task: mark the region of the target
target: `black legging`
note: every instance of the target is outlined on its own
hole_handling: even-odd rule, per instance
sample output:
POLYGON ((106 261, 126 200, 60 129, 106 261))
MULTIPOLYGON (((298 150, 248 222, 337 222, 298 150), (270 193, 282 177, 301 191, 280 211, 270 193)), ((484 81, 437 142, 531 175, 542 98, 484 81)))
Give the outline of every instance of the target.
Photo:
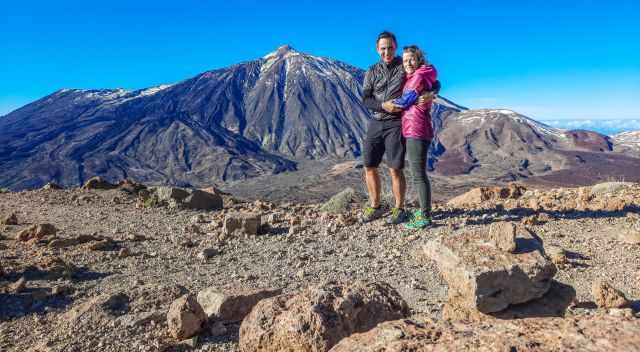
POLYGON ((406 138, 406 148, 411 176, 411 182, 417 192, 418 192, 420 207, 425 215, 430 216, 431 212, 431 189, 429 180, 426 173, 427 159, 427 154, 432 140, 426 140, 410 138, 406 138))

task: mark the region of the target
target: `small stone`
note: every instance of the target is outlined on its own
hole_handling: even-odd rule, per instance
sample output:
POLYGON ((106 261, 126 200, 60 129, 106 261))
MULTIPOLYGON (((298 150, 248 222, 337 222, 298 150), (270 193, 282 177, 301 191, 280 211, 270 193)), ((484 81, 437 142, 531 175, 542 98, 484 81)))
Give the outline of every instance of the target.
POLYGON ((216 248, 205 248, 198 253, 197 258, 201 260, 205 261, 212 257, 217 255, 220 254, 219 250, 216 248))
POLYGON ((270 224, 275 224, 281 222, 281 220, 278 213, 270 213, 265 217, 265 221, 270 224))
POLYGON ((633 318, 634 316, 633 309, 631 308, 613 308, 608 310, 608 313, 613 316, 618 317, 633 318))
POLYGON ((605 281, 596 281, 592 287, 592 295, 595 302, 598 307, 603 308, 624 308, 629 306, 631 302, 627 299, 623 293, 612 286, 612 285, 605 281))
POLYGON ((186 225, 183 232, 188 234, 190 233, 197 234, 201 234, 203 233, 199 226, 197 224, 193 223, 192 224, 186 225))
POLYGON ((151 323, 152 324, 161 322, 165 317, 165 312, 158 310, 156 311, 145 312, 139 313, 127 314, 122 316, 117 319, 121 325, 128 327, 141 326, 151 323))
POLYGON ((9 215, 2 220, 2 224, 7 225, 18 225, 18 219, 16 214, 14 213, 13 213, 9 215))
POLYGON ((554 264, 559 265, 563 265, 567 263, 568 261, 567 259, 565 250, 563 248, 556 246, 551 245, 545 247, 545 252, 554 264))
POLYGON ((206 223, 207 222, 207 218, 202 214, 198 214, 191 217, 190 222, 192 224, 206 223))
POLYGON ((119 250, 118 255, 119 258, 125 258, 131 256, 131 251, 126 247, 124 247, 119 250))
POLYGON ((138 234, 128 234, 126 238, 129 241, 134 242, 138 242, 145 241, 147 238, 145 236, 138 234))
POLYGON ((499 249, 505 252, 510 253, 515 252, 516 248, 516 244, 515 240, 516 236, 516 228, 515 224, 506 222, 500 222, 491 225, 489 232, 489 237, 492 243, 499 249))
POLYGON ((181 188, 174 187, 170 187, 159 187, 155 189, 155 191, 158 200, 164 202, 168 202, 172 200, 180 202, 189 196, 189 192, 181 188))
POLYGON ((63 188, 59 185, 53 182, 49 182, 43 186, 42 189, 45 190, 59 190, 63 188))
POLYGON ((288 232, 289 235, 294 235, 302 232, 304 228, 302 226, 294 225, 292 226, 290 226, 288 232))
POLYGON ((296 277, 299 279, 304 279, 304 278, 306 274, 304 270, 300 270, 296 273, 296 277))
POLYGON ((325 203, 321 206, 320 211, 328 212, 333 213, 339 213, 348 210, 350 204, 355 193, 355 189, 348 187, 339 193, 335 195, 325 203))
POLYGON ((99 251, 110 250, 114 248, 116 244, 114 241, 109 238, 105 238, 101 240, 91 243, 87 248, 93 251, 99 251))
POLYGON ((216 337, 226 335, 227 331, 227 329, 223 322, 218 321, 213 324, 212 325, 210 329, 210 335, 216 337))
POLYGON ((167 314, 167 322, 170 335, 179 340, 187 339, 195 335, 201 331, 204 323, 207 318, 202 308, 193 295, 189 294, 185 294, 172 303, 167 314))
POLYGON ((258 235, 261 222, 261 217, 259 214, 245 213, 231 213, 226 215, 223 224, 223 231, 226 235, 230 235, 234 233, 238 230, 247 235, 252 236, 258 235))
POLYGON ((97 189, 104 190, 113 189, 117 187, 117 186, 106 181, 106 180, 99 176, 95 176, 86 181, 82 188, 85 189, 97 189))
POLYGON ((74 288, 72 286, 66 285, 59 285, 52 288, 52 295, 57 295, 62 296, 71 294, 74 292, 74 288))
POLYGON ((20 241, 28 241, 34 239, 41 239, 47 236, 52 236, 57 233, 57 229, 53 225, 49 224, 41 224, 37 225, 32 225, 27 228, 22 230, 16 235, 16 239, 20 241))
POLYGON ((193 336, 193 337, 180 341, 180 345, 183 346, 184 346, 190 349, 194 349, 198 346, 199 338, 198 336, 193 336))
POLYGON ((9 286, 9 291, 13 293, 19 293, 25 290, 26 288, 26 279, 23 277, 22 276, 19 280, 9 286))

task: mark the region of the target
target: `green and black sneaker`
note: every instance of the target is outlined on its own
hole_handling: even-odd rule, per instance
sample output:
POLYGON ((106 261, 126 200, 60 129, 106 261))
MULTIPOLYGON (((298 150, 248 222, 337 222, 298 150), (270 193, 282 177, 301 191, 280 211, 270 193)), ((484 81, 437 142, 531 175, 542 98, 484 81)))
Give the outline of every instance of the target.
POLYGON ((384 209, 380 206, 376 208, 369 206, 367 206, 363 211, 360 218, 361 223, 367 223, 375 220, 381 218, 384 213, 384 209))
POLYGON ((410 221, 403 226, 407 229, 412 229, 414 230, 423 229, 432 225, 432 220, 431 216, 425 215, 422 210, 418 210, 414 212, 414 213, 410 221))
POLYGON ((387 219, 387 224, 393 225, 397 225, 403 223, 407 221, 409 217, 407 212, 404 209, 400 208, 395 208, 395 207, 391 209, 391 213, 389 217, 387 219))

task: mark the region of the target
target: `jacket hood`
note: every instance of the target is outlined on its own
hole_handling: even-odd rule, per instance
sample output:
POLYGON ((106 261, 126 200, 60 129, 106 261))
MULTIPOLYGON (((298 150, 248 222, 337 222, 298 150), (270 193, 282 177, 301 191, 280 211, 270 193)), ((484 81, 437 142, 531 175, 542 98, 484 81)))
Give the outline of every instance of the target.
POLYGON ((411 74, 407 75, 408 79, 409 78, 415 75, 419 75, 424 77, 424 78, 430 82, 431 82, 435 81, 437 74, 437 72, 434 66, 430 64, 426 64, 421 66, 415 71, 411 74))

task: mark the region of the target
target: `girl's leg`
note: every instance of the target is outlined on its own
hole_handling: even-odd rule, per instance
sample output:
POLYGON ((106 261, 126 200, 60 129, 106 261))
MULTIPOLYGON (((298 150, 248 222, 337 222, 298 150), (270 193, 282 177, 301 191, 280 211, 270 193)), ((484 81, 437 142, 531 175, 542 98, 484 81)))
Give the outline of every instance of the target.
POLYGON ((431 143, 431 140, 424 140, 408 138, 406 142, 407 152, 412 180, 412 184, 417 192, 418 192, 420 207, 425 216, 431 216, 431 189, 429 180, 426 173, 427 157, 428 150, 431 143))

